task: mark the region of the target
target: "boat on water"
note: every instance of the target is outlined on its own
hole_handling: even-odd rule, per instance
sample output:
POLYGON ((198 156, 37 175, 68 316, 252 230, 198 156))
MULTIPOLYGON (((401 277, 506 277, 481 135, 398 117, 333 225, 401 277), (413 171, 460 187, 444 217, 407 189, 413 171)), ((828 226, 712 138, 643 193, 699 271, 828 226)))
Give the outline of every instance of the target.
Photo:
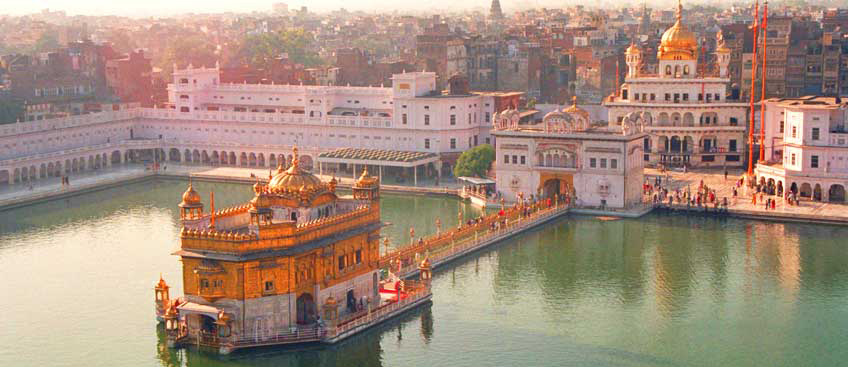
POLYGON ((161 278, 154 288, 157 320, 164 322, 169 347, 202 346, 214 348, 224 355, 238 349, 275 345, 305 343, 335 343, 430 301, 431 264, 426 258, 419 263, 420 275, 418 280, 403 280, 391 275, 381 276, 379 244, 381 227, 378 180, 365 169, 352 187, 352 195, 342 196, 336 194, 336 179, 325 182, 300 167, 296 147, 288 169, 281 164, 267 182, 253 185, 254 196, 248 203, 218 210, 214 208, 214 194, 210 193, 209 210, 205 211, 200 195, 190 183, 179 204, 181 221, 180 248, 173 254, 180 257, 183 267, 184 296, 171 298, 168 284, 161 278))

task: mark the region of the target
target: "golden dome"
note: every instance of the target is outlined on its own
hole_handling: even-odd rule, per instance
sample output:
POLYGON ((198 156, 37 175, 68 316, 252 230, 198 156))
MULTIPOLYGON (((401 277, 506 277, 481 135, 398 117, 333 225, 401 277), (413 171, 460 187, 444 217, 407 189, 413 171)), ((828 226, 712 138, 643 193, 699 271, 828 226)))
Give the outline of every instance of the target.
POLYGON ((252 209, 270 208, 271 204, 271 199, 263 192, 258 192, 254 198, 250 200, 250 205, 252 209))
POLYGON ((582 109, 577 106, 577 97, 573 95, 572 100, 573 104, 570 107, 563 109, 563 113, 570 114, 576 114, 585 119, 588 120, 589 116, 588 112, 582 109))
POLYGON ((287 170, 283 171, 282 166, 279 167, 277 172, 268 183, 268 188, 274 191, 283 191, 287 190, 294 191, 309 191, 317 189, 323 185, 318 177, 307 171, 299 169, 299 160, 297 147, 293 149, 293 156, 292 165, 287 170))
POLYGON ((658 53, 659 58, 665 60, 695 60, 697 57, 698 44, 696 35, 685 26, 682 22, 682 6, 679 0, 675 24, 663 33, 658 53))
POLYGON ((374 177, 370 175, 368 171, 366 166, 363 170, 362 174, 356 182, 355 185, 358 187, 369 187, 375 185, 377 182, 377 178, 374 177))
POLYGON ((640 48, 634 43, 630 43, 632 44, 626 49, 625 54, 629 55, 634 54, 641 52, 640 48))
POLYGON ((429 259, 429 256, 426 256, 421 262, 419 266, 419 268, 431 268, 431 263, 429 259))
POLYGON ((178 205, 181 207, 193 207, 201 205, 201 199, 199 195, 193 188, 192 182, 190 181, 187 189, 182 196, 182 202, 178 205))

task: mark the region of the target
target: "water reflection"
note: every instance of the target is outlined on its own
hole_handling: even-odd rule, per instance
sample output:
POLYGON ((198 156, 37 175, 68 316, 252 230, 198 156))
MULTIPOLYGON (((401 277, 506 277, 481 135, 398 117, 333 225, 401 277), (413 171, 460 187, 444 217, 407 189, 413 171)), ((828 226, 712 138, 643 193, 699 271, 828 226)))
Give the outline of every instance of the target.
MULTIPOLYGON (((152 323, 152 283, 161 271, 180 294, 180 261, 169 254, 178 242, 177 203, 187 183, 176 180, 155 180, 0 213, 0 276, 6 285, 0 302, 6 315, 0 322, 0 344, 16 348, 0 348, 0 366, 52 365, 149 366, 152 359, 163 366, 304 366, 563 365, 770 365, 775 360, 784 365, 841 365, 848 357, 848 302, 848 251, 844 248, 847 228, 654 214, 638 220, 601 221, 593 217, 569 217, 457 261, 434 272, 434 302, 341 344, 300 349, 272 348, 242 351, 226 357, 193 349, 176 350, 164 348, 162 330, 152 323), (90 353, 93 344, 114 353, 90 353)), ((436 217, 447 227, 455 222, 460 209, 469 217, 481 212, 456 200, 435 197, 383 195, 383 219, 393 224, 383 230, 397 247, 408 243, 408 228, 414 225, 417 235, 434 233, 436 217)), ((250 186, 195 182, 205 201, 214 189, 217 207, 249 200, 250 186)))

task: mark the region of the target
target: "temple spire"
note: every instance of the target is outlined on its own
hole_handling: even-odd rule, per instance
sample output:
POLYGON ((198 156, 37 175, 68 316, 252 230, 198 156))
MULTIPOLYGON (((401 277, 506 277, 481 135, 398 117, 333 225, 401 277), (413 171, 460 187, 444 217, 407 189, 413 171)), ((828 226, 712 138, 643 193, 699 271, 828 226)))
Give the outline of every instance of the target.
POLYGON ((682 21, 682 12, 683 8, 682 5, 681 0, 678 0, 677 10, 676 15, 676 19, 678 23, 681 23, 682 21))

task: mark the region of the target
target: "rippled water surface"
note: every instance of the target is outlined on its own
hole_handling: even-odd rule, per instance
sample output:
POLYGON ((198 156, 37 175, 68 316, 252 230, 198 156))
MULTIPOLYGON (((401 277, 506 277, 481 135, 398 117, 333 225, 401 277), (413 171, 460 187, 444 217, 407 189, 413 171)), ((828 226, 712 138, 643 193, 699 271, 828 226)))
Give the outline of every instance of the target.
MULTIPOLYGON (((0 213, 0 366, 516 366, 716 366, 845 366, 848 348, 848 229, 837 227, 655 215, 636 220, 600 221, 591 217, 569 217, 448 265, 435 273, 433 303, 336 346, 303 349, 273 348, 245 351, 222 357, 194 350, 164 350, 153 316, 153 285, 161 272, 173 287, 171 295, 182 293, 179 258, 170 255, 178 243, 178 202, 186 182, 159 179, 0 213)), ((437 216, 445 225, 454 224, 461 205, 467 215, 480 212, 453 199, 404 195, 383 195, 383 217, 393 224, 383 230, 397 246, 408 242, 408 227, 414 226, 418 235, 434 232, 437 216)), ((247 185, 195 183, 204 198, 214 189, 218 208, 250 199, 251 189, 247 185)))

